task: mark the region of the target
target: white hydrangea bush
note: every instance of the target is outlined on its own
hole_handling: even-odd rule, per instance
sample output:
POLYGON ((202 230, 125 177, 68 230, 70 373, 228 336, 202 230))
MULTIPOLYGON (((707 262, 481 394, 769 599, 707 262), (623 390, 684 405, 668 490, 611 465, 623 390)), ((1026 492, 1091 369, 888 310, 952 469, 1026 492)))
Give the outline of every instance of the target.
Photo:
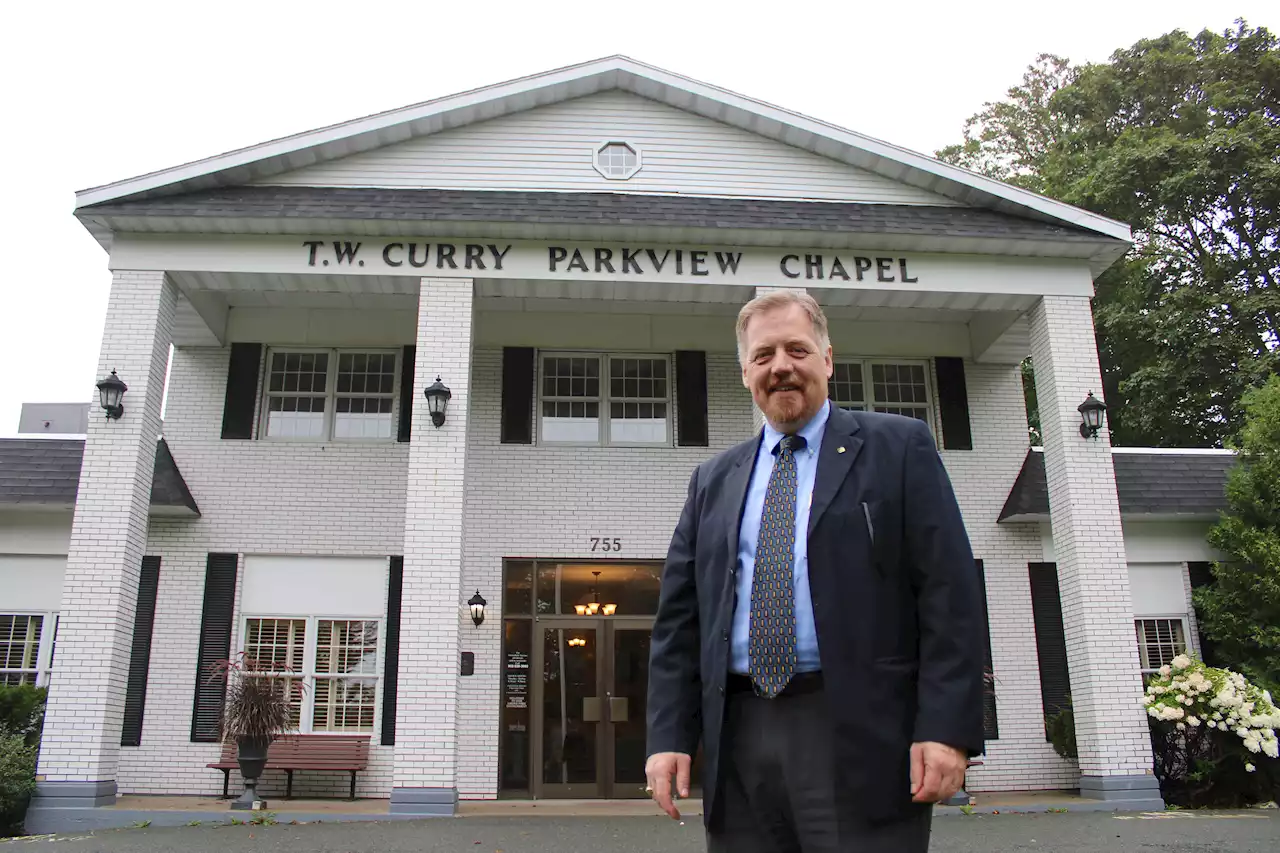
MULTIPOLYGON (((1280 714, 1269 693, 1251 684, 1241 675, 1229 670, 1210 667, 1183 654, 1176 657, 1150 678, 1143 700, 1147 712, 1153 719, 1171 724, 1181 731, 1203 727, 1236 734, 1250 753, 1273 759, 1280 757, 1280 744, 1275 730, 1280 729, 1280 714)), ((1244 766, 1251 773, 1257 769, 1251 761, 1244 766)))

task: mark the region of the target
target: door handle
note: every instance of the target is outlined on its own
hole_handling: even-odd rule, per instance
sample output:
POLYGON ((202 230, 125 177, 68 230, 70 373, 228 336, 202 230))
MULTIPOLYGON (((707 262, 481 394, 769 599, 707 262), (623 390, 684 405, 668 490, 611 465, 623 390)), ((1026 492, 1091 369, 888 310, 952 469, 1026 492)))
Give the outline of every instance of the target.
POLYGON ((601 722, 601 702, 599 697, 583 697, 583 713, 582 718, 584 722, 601 722))
POLYGON ((609 697, 609 714, 611 722, 629 722, 629 701, 627 697, 609 697))

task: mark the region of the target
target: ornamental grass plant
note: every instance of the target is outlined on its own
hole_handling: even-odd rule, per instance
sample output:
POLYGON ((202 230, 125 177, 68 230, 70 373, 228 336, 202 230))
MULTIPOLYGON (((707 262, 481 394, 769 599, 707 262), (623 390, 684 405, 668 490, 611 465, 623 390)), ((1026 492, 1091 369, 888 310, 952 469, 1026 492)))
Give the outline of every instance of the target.
POLYGON ((1179 655, 1150 678, 1142 701, 1149 717, 1156 773, 1166 803, 1184 807, 1239 808, 1276 800, 1280 795, 1280 742, 1275 731, 1280 727, 1280 714, 1270 694, 1229 669, 1211 667, 1186 655, 1179 655))

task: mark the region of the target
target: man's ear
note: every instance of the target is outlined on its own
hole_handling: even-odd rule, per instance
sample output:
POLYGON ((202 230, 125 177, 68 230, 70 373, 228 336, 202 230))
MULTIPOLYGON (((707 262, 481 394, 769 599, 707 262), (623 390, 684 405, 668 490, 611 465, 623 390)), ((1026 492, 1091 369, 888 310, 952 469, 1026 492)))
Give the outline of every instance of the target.
POLYGON ((831 379, 834 372, 833 351, 830 345, 828 346, 825 355, 825 366, 827 378, 831 379))

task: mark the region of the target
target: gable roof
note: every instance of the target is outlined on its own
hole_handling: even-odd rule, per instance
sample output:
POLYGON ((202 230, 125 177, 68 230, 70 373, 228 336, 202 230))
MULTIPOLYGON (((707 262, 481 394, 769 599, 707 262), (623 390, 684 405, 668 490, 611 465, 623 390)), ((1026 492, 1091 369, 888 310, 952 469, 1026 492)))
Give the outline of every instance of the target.
MULTIPOLYGON (((1184 450, 1161 450, 1145 448, 1113 448, 1112 456, 1120 513, 1124 517, 1217 519, 1218 513, 1228 508, 1225 491, 1228 475, 1236 460, 1235 454, 1227 451, 1184 450)), ((1040 448, 1032 448, 1027 455, 997 521, 1048 521, 1050 513, 1044 454, 1040 448)))
MULTIPOLYGON (((104 203, 244 185, 313 164, 332 160, 413 138, 608 90, 623 90, 953 199, 963 205, 1054 224, 1076 226, 1117 242, 1094 258, 1105 267, 1126 252, 1131 236, 1129 226, 891 144, 621 56, 612 56, 328 126, 76 193, 77 210, 104 203)), ((111 237, 97 225, 85 223, 105 246, 111 237)))
MULTIPOLYGON (((84 438, 6 438, 0 440, 0 508, 72 508, 76 502, 83 458, 84 438)), ((178 468, 166 441, 162 438, 157 442, 150 499, 150 515, 199 516, 200 511, 178 468)))

